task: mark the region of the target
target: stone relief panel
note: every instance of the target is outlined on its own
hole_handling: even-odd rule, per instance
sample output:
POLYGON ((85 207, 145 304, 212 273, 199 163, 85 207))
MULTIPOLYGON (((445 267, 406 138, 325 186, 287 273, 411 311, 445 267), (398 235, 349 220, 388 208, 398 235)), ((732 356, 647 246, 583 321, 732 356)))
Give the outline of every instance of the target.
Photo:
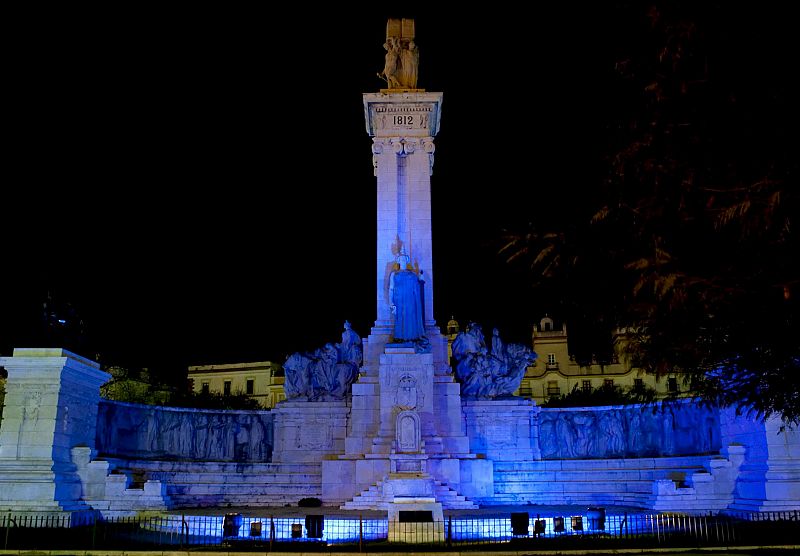
POLYGON ((273 415, 268 411, 220 411, 152 406, 100 400, 96 436, 97 449, 100 455, 136 459, 193 461, 270 462, 273 446, 273 415))
POLYGON ((715 452, 720 449, 719 428, 719 411, 683 403, 649 406, 566 409, 543 409, 539 415, 539 443, 543 459, 616 458, 631 457, 695 455, 715 452))

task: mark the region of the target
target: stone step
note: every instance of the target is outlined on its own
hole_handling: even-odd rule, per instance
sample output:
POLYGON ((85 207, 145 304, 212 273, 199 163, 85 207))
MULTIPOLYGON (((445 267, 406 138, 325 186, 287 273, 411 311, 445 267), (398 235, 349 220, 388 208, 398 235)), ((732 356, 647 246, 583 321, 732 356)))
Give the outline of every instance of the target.
MULTIPOLYGON (((366 510, 370 509, 387 510, 389 501, 383 498, 383 480, 378 483, 372 485, 354 498, 340 506, 341 509, 352 510, 366 510)), ((434 493, 436 500, 442 504, 443 509, 477 509, 478 506, 458 493, 441 481, 436 480, 434 483, 435 492, 434 493)))
POLYGON ((321 483, 321 476, 304 474, 267 474, 263 475, 219 474, 198 475, 194 474, 147 472, 146 478, 170 483, 213 484, 221 482, 221 478, 224 477, 224 484, 231 484, 256 486, 266 484, 294 484, 321 483))
POLYGON ((167 492, 170 496, 177 495, 191 495, 195 494, 199 495, 212 494, 245 495, 249 494, 258 495, 317 492, 321 490, 321 484, 313 485, 267 485, 259 487, 218 484, 208 484, 196 485, 188 484, 176 485, 167 485, 167 492))

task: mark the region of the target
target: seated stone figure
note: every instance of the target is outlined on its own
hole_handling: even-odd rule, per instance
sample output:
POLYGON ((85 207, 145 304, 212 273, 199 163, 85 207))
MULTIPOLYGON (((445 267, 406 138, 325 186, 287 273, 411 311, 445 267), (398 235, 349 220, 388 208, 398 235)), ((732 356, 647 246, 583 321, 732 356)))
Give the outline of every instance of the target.
POLYGON ((349 322, 345 322, 342 343, 338 344, 329 343, 313 352, 295 353, 289 356, 284 364, 285 376, 284 388, 287 399, 296 399, 312 401, 322 401, 341 400, 346 396, 352 383, 357 377, 363 357, 361 338, 351 328, 349 322))
POLYGON ((494 349, 491 354, 487 349, 481 327, 472 322, 466 331, 459 333, 452 345, 453 356, 456 360, 456 376, 462 386, 461 395, 465 398, 488 399, 511 396, 518 389, 527 367, 535 361, 536 355, 532 350, 520 344, 503 344, 495 330, 493 342, 494 349))

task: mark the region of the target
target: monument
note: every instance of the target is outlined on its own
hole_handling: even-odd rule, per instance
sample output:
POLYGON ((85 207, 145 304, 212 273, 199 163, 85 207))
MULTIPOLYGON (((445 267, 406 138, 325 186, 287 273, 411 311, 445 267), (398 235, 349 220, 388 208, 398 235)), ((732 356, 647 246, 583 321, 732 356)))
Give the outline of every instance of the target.
POLYGON ((449 365, 446 338, 439 332, 433 313, 435 274, 432 249, 430 180, 434 162, 434 139, 439 129, 443 94, 416 88, 420 54, 414 41, 414 20, 389 19, 387 26, 385 67, 379 76, 386 81, 387 89, 363 95, 367 132, 372 138, 373 165, 377 183, 376 321, 364 345, 364 362, 358 379, 352 386, 352 405, 343 455, 322 462, 324 502, 341 504, 346 509, 387 509, 391 523, 401 518, 400 512, 428 512, 432 520, 442 522, 442 508, 476 508, 466 497, 490 495, 493 490, 491 462, 471 453, 462 412, 460 385, 455 381, 449 365))
POLYGON ((362 95, 367 131, 372 138, 372 155, 377 191, 377 233, 375 279, 376 322, 364 340, 345 321, 340 342, 331 342, 313 351, 290 355, 285 364, 285 399, 271 411, 235 411, 147 406, 99 399, 99 386, 109 378, 96 363, 61 349, 15 349, 13 356, 0 359, 9 375, 0 431, 0 510, 36 515, 117 516, 179 508, 293 505, 304 498, 319 497, 326 506, 387 511, 389 540, 444 539, 443 510, 476 508, 476 504, 633 505, 646 509, 702 513, 732 510, 800 510, 800 431, 772 419, 759 422, 733 412, 701 407, 688 400, 663 405, 566 408, 539 408, 530 400, 514 396, 526 367, 535 363, 535 354, 526 346, 504 343, 496 329, 488 342, 475 322, 453 340, 454 370, 450 366, 446 342, 433 316, 434 272, 431 226, 431 180, 443 95, 417 88, 419 59, 413 19, 388 20, 384 66, 379 75, 387 88, 362 95))

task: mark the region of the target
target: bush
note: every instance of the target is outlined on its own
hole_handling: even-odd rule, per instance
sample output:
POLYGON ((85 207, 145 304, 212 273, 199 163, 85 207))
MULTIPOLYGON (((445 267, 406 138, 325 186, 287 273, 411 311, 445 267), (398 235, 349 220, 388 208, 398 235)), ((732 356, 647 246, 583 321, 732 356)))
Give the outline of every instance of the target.
POLYGON ((300 507, 319 507, 322 505, 322 501, 317 498, 311 497, 309 498, 303 498, 299 500, 298 505, 300 507))
POLYGON ((551 408, 564 407, 602 406, 652 403, 655 399, 655 391, 649 388, 645 388, 639 391, 632 389, 624 390, 618 386, 604 386, 588 391, 578 388, 577 383, 570 392, 559 397, 553 397, 547 400, 542 406, 551 408))

